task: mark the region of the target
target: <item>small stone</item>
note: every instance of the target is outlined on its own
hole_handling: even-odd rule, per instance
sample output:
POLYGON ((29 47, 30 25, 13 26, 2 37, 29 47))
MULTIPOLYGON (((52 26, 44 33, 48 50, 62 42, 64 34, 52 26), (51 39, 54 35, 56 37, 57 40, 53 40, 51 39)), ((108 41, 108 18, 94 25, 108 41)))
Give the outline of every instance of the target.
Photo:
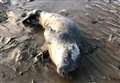
POLYGON ((36 83, 35 80, 31 80, 33 81, 30 83, 36 83))
POLYGON ((91 83, 95 83, 97 82, 93 82, 91 83))
POLYGON ((98 23, 98 21, 94 20, 92 20, 91 23, 94 24, 98 23))
POLYGON ((26 15, 28 14, 25 13, 21 14, 21 17, 26 17, 26 15))
POLYGON ((113 40, 112 39, 113 34, 110 34, 108 40, 109 42, 113 40))
POLYGON ((106 76, 103 76, 100 78, 105 79, 106 79, 106 76))
POLYGON ((19 75, 23 75, 23 72, 19 72, 19 75))
POLYGON ((63 9, 59 11, 58 12, 58 13, 64 16, 68 16, 69 14, 68 10, 64 9, 63 9))
POLYGON ((99 22, 100 21, 104 21, 105 19, 101 17, 98 17, 99 22))
POLYGON ((118 67, 119 71, 120 69, 120 64, 118 67))
POLYGON ((26 0, 29 2, 35 1, 33 0, 26 0))
POLYGON ((2 73, 2 78, 5 78, 6 76, 4 72, 0 72, 2 73))

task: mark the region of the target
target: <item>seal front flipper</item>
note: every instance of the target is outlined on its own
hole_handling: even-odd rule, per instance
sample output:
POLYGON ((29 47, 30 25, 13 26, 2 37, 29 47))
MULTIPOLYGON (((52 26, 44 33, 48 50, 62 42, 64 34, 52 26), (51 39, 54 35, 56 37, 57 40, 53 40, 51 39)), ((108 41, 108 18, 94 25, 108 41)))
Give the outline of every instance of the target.
POLYGON ((50 59, 49 60, 49 55, 48 50, 45 50, 41 52, 35 57, 34 64, 35 64, 39 62, 43 64, 41 65, 44 65, 48 63, 49 63, 50 59))
POLYGON ((49 63, 50 59, 49 61, 49 55, 47 46, 47 42, 45 42, 41 48, 42 54, 40 54, 40 58, 42 63, 44 64, 49 63))

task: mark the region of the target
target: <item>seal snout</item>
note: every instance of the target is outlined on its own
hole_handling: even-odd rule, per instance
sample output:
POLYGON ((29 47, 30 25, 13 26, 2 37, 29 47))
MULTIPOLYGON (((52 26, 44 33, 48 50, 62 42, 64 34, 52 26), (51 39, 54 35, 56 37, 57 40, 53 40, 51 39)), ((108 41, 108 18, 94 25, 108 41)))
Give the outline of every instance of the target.
POLYGON ((71 67, 67 66, 61 66, 63 67, 58 67, 57 69, 57 73, 61 75, 62 76, 64 76, 68 74, 69 72, 69 70, 67 70, 71 67))
POLYGON ((63 69, 64 68, 57 68, 57 73, 63 76, 64 76, 65 72, 63 69))
POLYGON ((72 62, 72 64, 68 64, 60 66, 57 67, 57 73, 61 75, 61 76, 65 76, 74 71, 79 67, 78 63, 76 63, 72 62))
POLYGON ((77 45, 75 44, 77 43, 72 43, 74 44, 70 44, 64 45, 67 47, 64 47, 68 50, 64 51, 63 52, 62 54, 64 55, 61 55, 62 57, 61 63, 60 61, 59 64, 57 67, 57 72, 62 76, 68 75, 69 73, 74 71, 79 67, 80 61, 80 51, 77 45))

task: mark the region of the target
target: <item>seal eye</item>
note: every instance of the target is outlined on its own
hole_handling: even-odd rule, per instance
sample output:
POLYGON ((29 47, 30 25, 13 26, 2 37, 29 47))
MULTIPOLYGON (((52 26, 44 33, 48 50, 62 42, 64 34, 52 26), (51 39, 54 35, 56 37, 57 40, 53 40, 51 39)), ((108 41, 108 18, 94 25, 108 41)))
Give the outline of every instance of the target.
POLYGON ((52 26, 48 26, 48 30, 51 32, 55 32, 55 30, 50 27, 52 26))

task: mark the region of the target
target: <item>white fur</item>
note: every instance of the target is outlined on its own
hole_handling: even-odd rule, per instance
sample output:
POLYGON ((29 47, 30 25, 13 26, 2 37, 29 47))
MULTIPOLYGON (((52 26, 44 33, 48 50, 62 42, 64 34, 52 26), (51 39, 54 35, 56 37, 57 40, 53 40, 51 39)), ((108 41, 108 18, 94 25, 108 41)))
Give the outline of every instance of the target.
POLYGON ((58 46, 55 50, 57 60, 57 64, 60 65, 62 63, 63 59, 63 54, 62 53, 63 49, 59 47, 58 46))
POLYGON ((71 49, 72 55, 71 53, 72 57, 72 61, 73 59, 75 61, 78 57, 80 55, 80 51, 79 48, 75 42, 74 44, 70 44, 72 45, 68 48, 71 49), (72 48, 74 45, 74 49, 72 48))
POLYGON ((63 53, 65 49, 65 47, 64 49, 62 44, 58 44, 55 40, 54 43, 50 44, 51 48, 51 55, 50 55, 52 60, 54 61, 57 66, 61 65, 63 60, 63 55, 64 57, 63 53))
POLYGON ((56 47, 55 51, 57 63, 59 65, 61 65, 64 57, 66 55, 62 54, 64 53, 66 49, 70 50, 71 52, 72 57, 71 57, 74 62, 78 57, 80 55, 80 51, 76 43, 71 43, 73 44, 67 43, 64 45, 60 44, 62 45, 55 44, 54 42, 55 47, 56 47), (74 46, 74 50, 73 48, 74 46))

